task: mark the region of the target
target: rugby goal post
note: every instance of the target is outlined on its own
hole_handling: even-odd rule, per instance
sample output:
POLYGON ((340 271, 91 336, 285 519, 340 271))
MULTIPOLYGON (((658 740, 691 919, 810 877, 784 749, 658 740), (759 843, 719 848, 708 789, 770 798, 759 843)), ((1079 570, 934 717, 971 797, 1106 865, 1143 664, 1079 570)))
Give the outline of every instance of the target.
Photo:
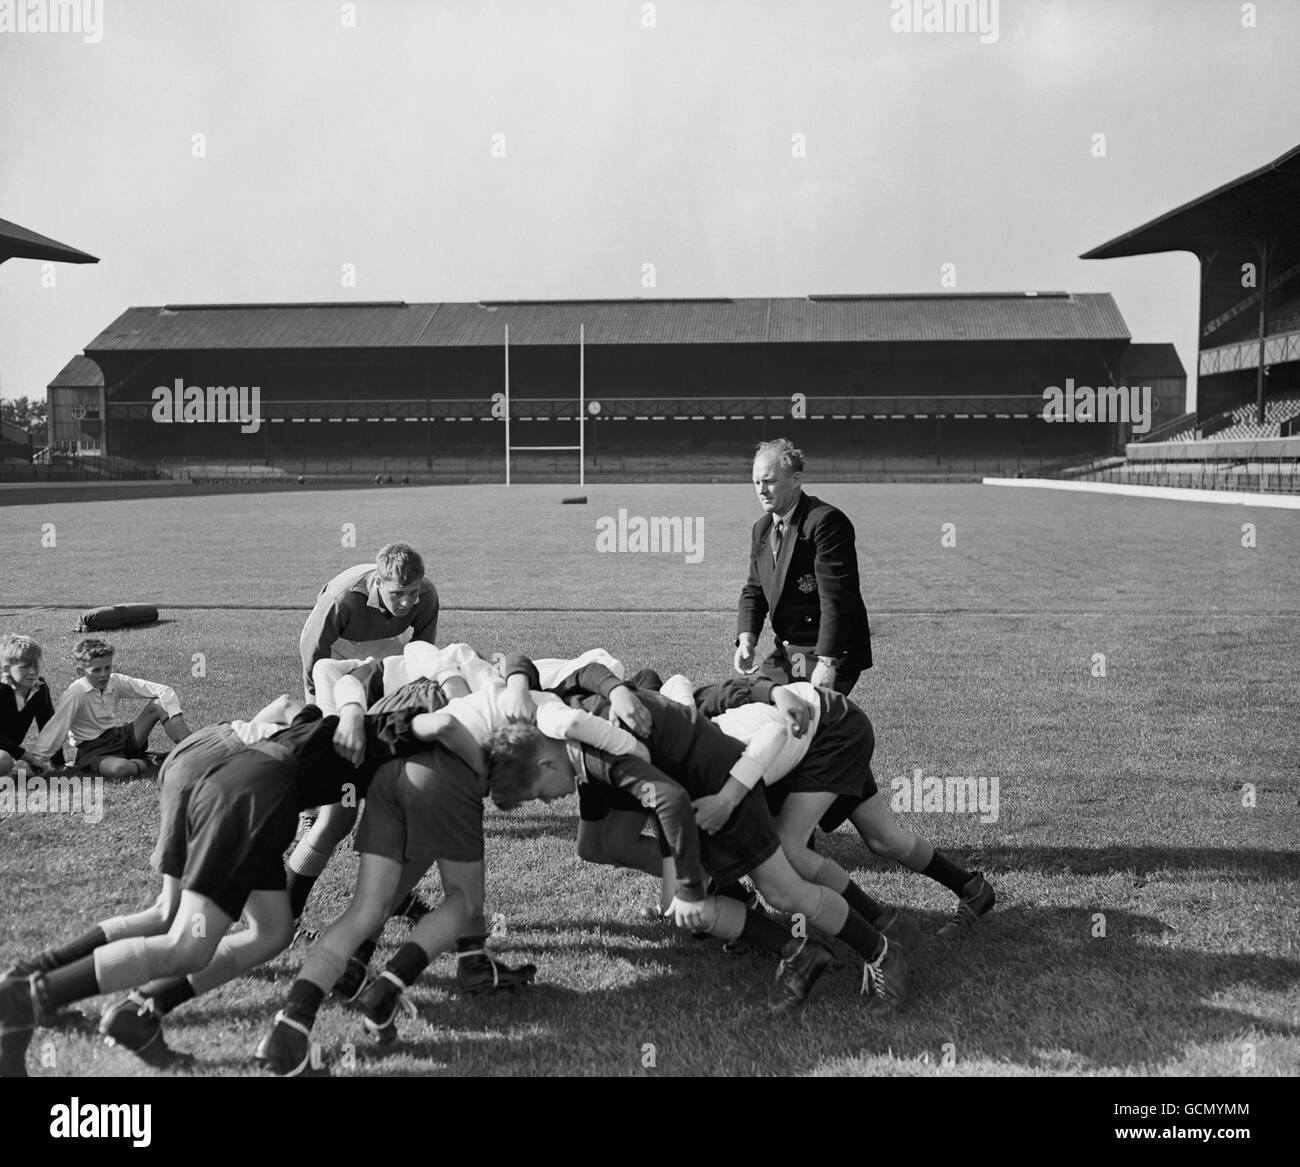
POLYGON ((579 486, 585 486, 585 430, 586 414, 585 391, 585 325, 580 324, 579 339, 579 394, 578 407, 579 443, 575 445, 511 445, 511 414, 509 346, 509 328, 507 323, 504 327, 504 410, 505 432, 505 483, 508 488, 511 484, 511 462, 513 451, 576 451, 579 456, 579 486))

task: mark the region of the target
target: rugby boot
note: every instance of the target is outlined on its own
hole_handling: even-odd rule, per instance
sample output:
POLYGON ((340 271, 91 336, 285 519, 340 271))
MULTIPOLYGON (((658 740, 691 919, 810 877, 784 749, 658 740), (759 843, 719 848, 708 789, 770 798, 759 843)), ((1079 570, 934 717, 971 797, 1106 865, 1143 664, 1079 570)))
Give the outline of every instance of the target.
POLYGON ((25 979, 13 978, 0 982, 0 1077, 27 1077, 25 1057, 40 1011, 39 1002, 38 975, 32 975, 25 979))
POLYGON ((924 942, 924 933, 916 926, 903 917, 900 911, 895 909, 882 922, 877 924, 878 930, 888 938, 890 942, 902 947, 911 955, 915 954, 924 942))
POLYGON ((775 980, 778 987, 770 1005, 771 1011, 780 1013, 796 1011, 806 1003, 816 983, 831 965, 833 958, 831 950, 825 944, 806 938, 791 939, 785 946, 776 971, 775 980))
POLYGON ((133 990, 127 997, 110 1007, 101 1018, 99 1030, 109 1045, 117 1045, 133 1053, 151 1066, 162 1068, 184 1058, 169 1047, 165 1040, 161 1015, 152 1000, 133 990))
POLYGON ((362 1014, 365 1028, 381 1045, 391 1044, 397 1038, 396 1017, 399 1009, 403 1009, 410 1015, 415 1015, 415 1008, 404 996, 406 986, 396 974, 386 970, 370 982, 355 1003, 362 1014))
POLYGON ((995 905, 995 894, 993 886, 981 873, 976 872, 964 888, 953 917, 938 930, 937 934, 940 939, 947 941, 962 940, 971 933, 979 919, 988 913, 995 905))
POLYGON ((885 936, 883 949, 875 959, 864 963, 861 993, 867 997, 866 1011, 874 1015, 884 1016, 894 1013, 903 1007, 907 994, 907 976, 910 964, 910 956, 901 943, 893 943, 885 936))
POLYGON ((328 1070, 313 1062, 313 1043, 309 1028, 282 1010, 275 1015, 272 1029, 260 1040, 254 1055, 255 1060, 276 1076, 286 1077, 309 1076, 328 1076, 328 1070))
POLYGON ((457 981, 461 994, 475 995, 487 992, 512 990, 535 981, 537 970, 535 964, 529 963, 513 967, 499 960, 483 947, 458 952, 457 981))

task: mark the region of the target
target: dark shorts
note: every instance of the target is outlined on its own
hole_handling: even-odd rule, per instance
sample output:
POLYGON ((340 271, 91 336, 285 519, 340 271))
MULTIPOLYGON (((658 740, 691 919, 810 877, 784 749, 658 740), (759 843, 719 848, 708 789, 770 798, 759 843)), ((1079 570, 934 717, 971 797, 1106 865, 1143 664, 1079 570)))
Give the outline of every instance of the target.
POLYGON ((622 811, 649 815, 649 811, 632 794, 599 781, 579 783, 578 787, 580 819, 585 822, 595 822, 605 818, 613 811, 622 811))
POLYGON ((136 745, 130 724, 112 727, 94 739, 78 744, 75 766, 76 774, 92 774, 97 772, 103 760, 110 757, 128 759, 145 758, 147 753, 146 745, 136 745))
POLYGON ((774 814, 778 813, 786 796, 795 793, 827 793, 846 800, 851 808, 878 792, 871 763, 874 752, 874 731, 869 718, 861 709, 849 702, 834 699, 839 707, 833 706, 829 713, 836 715, 832 721, 825 715, 805 757, 798 767, 782 781, 768 788, 768 802, 774 814))
POLYGON ((377 770, 370 784, 354 845, 356 852, 374 854, 405 864, 443 859, 459 862, 481 862, 484 855, 482 801, 487 792, 486 785, 457 755, 437 745, 422 753, 385 763, 377 770))
POLYGON ((247 747, 214 765, 210 773, 193 784, 186 814, 186 843, 182 887, 211 899, 230 918, 238 918, 249 895, 255 891, 282 891, 285 887, 283 853, 293 841, 299 813, 295 763, 287 750, 270 741, 247 747))
POLYGON ((722 829, 712 835, 700 832, 701 861, 705 870, 719 884, 731 883, 772 857, 780 848, 780 840, 761 785, 751 791, 737 807, 722 829))
POLYGON ((447 696, 441 685, 435 680, 424 678, 417 678, 388 695, 380 698, 372 703, 367 712, 373 714, 402 710, 411 710, 430 713, 440 709, 447 704, 447 696))
POLYGON ((245 748, 227 724, 219 724, 200 729, 188 737, 167 755, 160 772, 160 821, 157 845, 151 857, 152 869, 160 874, 179 878, 183 874, 187 850, 186 825, 190 798, 197 783, 211 773, 214 767, 245 748))
MULTIPOLYGON (((712 835, 700 833, 701 861, 706 871, 719 883, 731 882, 763 863, 780 849, 780 841, 762 789, 757 787, 741 801, 722 829, 712 835)), ((707 719, 703 719, 699 734, 684 761, 676 766, 666 765, 661 768, 685 787, 693 799, 719 792, 729 780, 731 769, 744 752, 746 745, 729 736, 707 719)))

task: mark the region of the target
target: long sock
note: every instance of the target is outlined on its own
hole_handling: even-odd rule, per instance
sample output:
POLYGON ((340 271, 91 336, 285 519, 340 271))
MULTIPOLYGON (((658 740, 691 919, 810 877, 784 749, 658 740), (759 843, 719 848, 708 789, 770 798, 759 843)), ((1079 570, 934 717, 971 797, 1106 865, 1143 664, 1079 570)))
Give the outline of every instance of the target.
POLYGON ((285 1013, 309 1028, 314 1024, 319 1007, 324 998, 325 992, 318 986, 306 980, 298 979, 292 985, 286 1002, 285 1013))
POLYGON ((386 970, 399 978, 404 985, 410 986, 415 982, 430 962, 428 957, 419 944, 408 941, 401 946, 386 965, 386 970))
POLYGON ((164 937, 135 937, 116 941, 96 949, 90 958, 93 962, 100 994, 131 989, 160 977, 166 957, 167 943, 164 937))
POLYGON ((95 949, 110 942, 102 925, 97 925, 66 944, 43 951, 29 962, 39 972, 49 972, 67 965, 91 955, 95 949))
POLYGON ((310 982, 318 987, 323 994, 329 992, 344 972, 350 953, 336 950, 326 945, 329 932, 312 946, 304 960, 299 973, 299 980, 310 982))
POLYGON ((98 995, 101 991, 96 973, 94 956, 86 956, 68 965, 48 972, 41 979, 41 1001, 47 1008, 54 1009, 87 998, 98 995))
POLYGON ((890 909, 869 895, 850 880, 847 886, 841 893, 851 909, 869 923, 874 926, 889 913, 890 909))
POLYGON ((194 998, 197 994, 188 977, 175 977, 156 980, 140 987, 138 991, 140 995, 152 1000, 155 1010, 161 1014, 166 1014, 185 1002, 194 998))
POLYGON ((931 860, 921 873, 927 877, 939 882, 960 897, 965 887, 975 877, 973 872, 963 870, 936 850, 931 860))
POLYGON ((840 939, 847 943, 862 955, 866 961, 874 960, 881 952, 886 942, 882 934, 855 911, 850 909, 843 928, 837 933, 840 939))
POLYGON ((295 920, 300 917, 316 881, 326 868, 332 852, 316 850, 305 837, 295 847, 288 862, 287 888, 290 900, 291 914, 295 920))
POLYGON ((874 925, 889 912, 888 908, 860 889, 843 869, 831 859, 825 858, 821 863, 811 881, 835 892, 842 896, 850 906, 868 921, 874 925))
POLYGON ((377 947, 377 942, 373 939, 368 939, 361 942, 353 953, 353 957, 368 965, 377 947))
POLYGON ((740 939, 777 955, 791 938, 789 930, 764 913, 754 910, 746 909, 744 924, 740 939))

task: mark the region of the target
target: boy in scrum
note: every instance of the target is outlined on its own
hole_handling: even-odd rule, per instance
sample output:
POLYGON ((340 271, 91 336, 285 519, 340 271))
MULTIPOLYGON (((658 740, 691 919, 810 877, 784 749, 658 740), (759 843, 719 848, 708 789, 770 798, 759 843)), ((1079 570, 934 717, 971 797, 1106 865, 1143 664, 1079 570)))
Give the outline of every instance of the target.
MULTIPOLYGON (((483 918, 484 890, 482 800, 487 791, 479 743, 512 719, 518 687, 496 683, 416 720, 438 737, 440 746, 399 766, 383 767, 369 787, 355 845, 361 859, 356 889, 348 906, 311 947, 283 1006, 256 1050, 255 1058, 277 1076, 299 1076, 312 1073, 311 1034, 320 1006, 359 949, 384 922, 390 906, 408 892, 436 862, 441 874, 444 901, 416 924, 408 940, 356 1000, 368 1030, 385 1043, 395 1038, 395 1015, 405 991, 438 955, 458 946, 461 957, 484 955, 465 946, 465 930, 483 918)), ((613 750, 645 752, 629 733, 581 710, 571 709, 552 694, 536 691, 526 694, 537 723, 528 727, 563 750, 583 740, 613 750)), ((502 969, 516 980, 532 980, 535 968, 502 969)), ((361 707, 352 702, 342 712, 361 707)))
MULTIPOLYGON (((981 873, 960 868, 929 841, 898 823, 878 790, 871 766, 876 738, 869 717, 842 694, 804 682, 780 686, 766 678, 737 678, 693 689, 686 677, 678 675, 664 682, 663 694, 696 706, 719 727, 742 742, 786 715, 806 730, 791 734, 787 749, 763 777, 784 850, 799 873, 842 893, 861 913, 884 930, 885 909, 856 887, 841 867, 810 849, 807 842, 818 823, 829 832, 849 818, 870 851, 940 883, 959 897, 955 915, 939 929, 938 936, 946 941, 965 937, 996 902, 993 886, 981 873)), ((701 830, 715 830, 748 792, 740 783, 730 783, 716 795, 697 804, 697 822, 701 830)))
MULTIPOLYGON (((156 863, 164 879, 162 915, 172 912, 165 935, 139 931, 110 940, 102 927, 57 954, 58 966, 0 981, 0 1076, 25 1076, 25 1052, 35 1027, 57 1008, 93 996, 141 987, 144 999, 181 1001, 226 981, 288 946, 292 931, 282 858, 302 807, 362 797, 374 774, 387 762, 419 752, 438 737, 427 716, 400 712, 367 717, 356 705, 329 719, 308 705, 287 726, 263 740, 230 748, 203 749, 203 765, 182 770, 183 779, 165 783, 156 863), (256 922, 252 934, 225 935, 243 912, 256 922)), ((132 1006, 118 1012, 124 1028, 110 1033, 132 1048, 150 1048, 162 1023, 132 1006)))
MULTIPOLYGON (((693 706, 685 706, 655 691, 636 694, 653 722, 646 739, 651 759, 649 766, 639 760, 603 758, 590 749, 571 756, 522 727, 496 733, 488 743, 489 783, 494 803, 508 810, 533 797, 563 797, 582 781, 603 781, 631 791, 657 818, 673 853, 680 890, 670 911, 676 924, 711 933, 725 940, 743 939, 782 954, 778 977, 782 992, 774 1007, 786 1009, 803 1004, 832 959, 829 948, 799 935, 792 939, 776 922, 728 897, 704 896, 704 870, 722 885, 748 874, 766 901, 780 912, 801 914, 806 922, 853 947, 864 960, 862 988, 870 1013, 890 1013, 905 1002, 909 955, 902 944, 893 944, 835 892, 802 879, 785 856, 761 790, 751 790, 718 831, 697 838, 696 851, 682 844, 682 826, 672 823, 676 837, 668 835, 672 815, 684 793, 688 802, 718 793, 730 780, 762 775, 766 763, 704 718, 693 706)), ((609 700, 596 694, 574 695, 569 703, 599 714, 608 714, 609 700)), ((783 727, 776 727, 774 753, 783 741, 783 727)))

